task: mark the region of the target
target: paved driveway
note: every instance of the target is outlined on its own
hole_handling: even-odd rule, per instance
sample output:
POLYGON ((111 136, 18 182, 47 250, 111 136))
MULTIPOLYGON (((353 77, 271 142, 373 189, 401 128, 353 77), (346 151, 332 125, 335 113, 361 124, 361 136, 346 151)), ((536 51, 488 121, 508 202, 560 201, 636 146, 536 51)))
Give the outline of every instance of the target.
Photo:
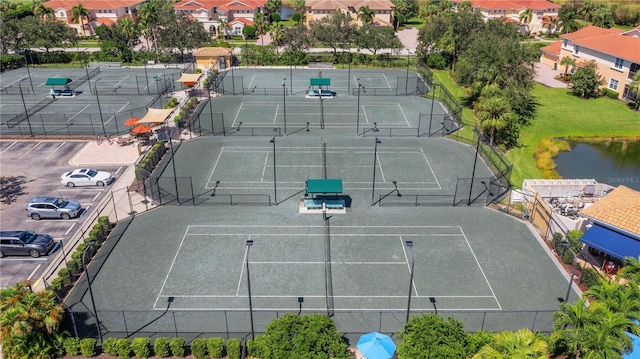
POLYGON ((553 88, 567 88, 568 84, 561 81, 555 79, 554 76, 561 73, 563 70, 553 70, 553 68, 544 64, 538 62, 535 65, 536 72, 535 81, 545 86, 553 88))

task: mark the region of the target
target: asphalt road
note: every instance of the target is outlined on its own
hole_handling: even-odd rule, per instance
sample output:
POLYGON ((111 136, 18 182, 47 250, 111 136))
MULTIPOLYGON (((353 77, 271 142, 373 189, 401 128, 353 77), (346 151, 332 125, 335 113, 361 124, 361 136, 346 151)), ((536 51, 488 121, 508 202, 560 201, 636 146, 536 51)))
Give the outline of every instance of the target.
MULTIPOLYGON (((85 146, 85 142, 73 141, 0 141, 0 176, 2 180, 0 191, 0 228, 4 230, 16 229, 33 231, 52 235, 56 241, 60 241, 62 245, 57 247, 59 252, 62 248, 94 210, 113 185, 105 187, 85 187, 67 188, 60 183, 59 178, 65 172, 77 168, 68 164, 70 159, 85 146), (79 217, 69 220, 46 220, 34 221, 26 216, 25 205, 29 199, 38 196, 58 196, 80 202, 84 209, 79 217)), ((50 261, 58 253, 50 253, 50 255, 38 258, 11 256, 0 258, 0 287, 12 286, 20 280, 38 278, 47 267, 50 261)), ((118 173, 123 173, 126 167, 109 166, 95 168, 111 172, 118 180, 118 173)), ((64 247, 65 251, 70 252, 71 248, 64 247)))

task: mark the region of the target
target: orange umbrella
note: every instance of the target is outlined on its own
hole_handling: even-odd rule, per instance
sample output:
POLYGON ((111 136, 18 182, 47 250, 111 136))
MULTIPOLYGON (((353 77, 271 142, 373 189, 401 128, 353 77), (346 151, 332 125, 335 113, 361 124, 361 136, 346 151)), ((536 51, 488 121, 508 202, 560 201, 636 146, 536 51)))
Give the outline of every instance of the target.
POLYGON ((136 122, 140 119, 133 117, 130 118, 124 122, 125 126, 133 127, 134 126, 138 123, 136 122))
POLYGON ((131 130, 132 133, 141 134, 151 132, 152 128, 149 126, 143 125, 139 125, 137 126, 131 130))

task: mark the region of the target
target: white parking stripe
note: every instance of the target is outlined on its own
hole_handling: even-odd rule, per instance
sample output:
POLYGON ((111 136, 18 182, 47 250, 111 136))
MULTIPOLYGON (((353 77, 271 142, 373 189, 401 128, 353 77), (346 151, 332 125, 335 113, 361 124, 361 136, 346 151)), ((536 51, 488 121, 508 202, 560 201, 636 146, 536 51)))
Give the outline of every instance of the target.
POLYGON ((27 278, 29 280, 33 279, 32 278, 40 268, 43 265, 39 264, 36 267, 27 278))
POLYGON ((0 154, 3 153, 11 148, 18 143, 16 142, 14 142, 5 149, 1 152, 0 153, 0 154))
POLYGON ((20 157, 19 158, 19 159, 23 159, 26 156, 33 150, 37 148, 42 142, 39 142, 36 144, 24 154, 20 157))
POLYGON ((65 233, 65 236, 69 234, 74 227, 75 227, 76 223, 73 223, 70 227, 65 233))

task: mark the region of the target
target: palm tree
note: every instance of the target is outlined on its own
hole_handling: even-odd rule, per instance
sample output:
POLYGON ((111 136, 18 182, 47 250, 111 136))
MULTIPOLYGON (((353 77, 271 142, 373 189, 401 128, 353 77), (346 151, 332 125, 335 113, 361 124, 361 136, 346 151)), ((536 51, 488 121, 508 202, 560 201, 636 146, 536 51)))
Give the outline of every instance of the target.
POLYGON ((584 292, 584 296, 591 297, 598 301, 599 305, 604 306, 615 313, 620 313, 630 318, 636 319, 640 319, 640 288, 636 285, 624 285, 617 282, 609 282, 601 278, 599 284, 590 288, 584 292))
POLYGON ((254 18, 254 23, 256 30, 256 35, 260 37, 261 37, 261 42, 263 46, 264 44, 264 38, 261 36, 266 33, 267 25, 268 25, 263 13, 261 12, 257 12, 254 18))
POLYGON ((551 335, 551 339, 554 341, 556 346, 566 348, 568 354, 575 355, 576 358, 581 358, 583 353, 583 348, 586 338, 592 330, 591 326, 597 326, 601 319, 601 312, 595 310, 595 306, 586 307, 586 297, 582 297, 572 304, 566 303, 562 303, 559 310, 553 314, 554 330, 551 335))
POLYGON ((592 310, 598 317, 598 322, 586 327, 584 335, 582 339, 581 350, 586 358, 620 358, 623 353, 633 348, 631 340, 624 332, 629 328, 635 325, 630 318, 621 313, 617 313, 610 310, 596 301, 591 304, 592 310))
POLYGON ((13 287, 0 290, 0 335, 3 345, 3 354, 9 358, 47 358, 57 355, 56 343, 60 338, 59 328, 63 318, 62 308, 58 305, 52 292, 48 291, 33 292, 28 286, 19 283, 13 287))
POLYGON ((44 4, 45 0, 33 0, 32 5, 32 10, 34 15, 41 20, 45 19, 52 20, 54 17, 54 12, 53 8, 45 6, 44 4))
POLYGON ((158 43, 156 33, 159 19, 158 18, 159 9, 157 9, 156 2, 147 1, 141 6, 136 8, 136 15, 140 20, 139 24, 142 30, 143 35, 147 41, 147 48, 150 48, 149 44, 149 40, 152 39, 156 55, 156 60, 160 59, 158 58, 158 43))
POLYGON ((306 6, 306 0, 293 0, 293 7, 294 11, 299 13, 302 15, 304 15, 306 6))
POLYGON ((363 22, 364 23, 372 23, 375 16, 375 10, 371 9, 367 4, 366 6, 362 6, 358 9, 358 13, 357 18, 363 22))
POLYGON ((614 19, 610 7, 606 4, 599 4, 599 5, 592 14, 591 20, 593 25, 599 27, 610 28, 614 23, 614 19))
POLYGON ((574 66, 577 64, 576 63, 575 59, 569 56, 566 56, 562 58, 560 62, 560 65, 565 67, 563 78, 566 78, 568 73, 568 70, 570 66, 574 66))
POLYGON ((120 29, 127 39, 127 45, 131 50, 133 54, 136 54, 133 47, 137 44, 138 40, 139 32, 138 25, 129 17, 125 17, 120 19, 117 23, 120 29))
POLYGON ((519 358, 544 359, 548 359, 548 345, 544 338, 539 335, 534 333, 528 328, 524 328, 514 332, 506 331, 495 334, 490 343, 481 348, 476 355, 473 356, 473 359, 496 359, 519 358))
POLYGON ((533 10, 531 8, 527 8, 519 14, 519 19, 520 23, 524 23, 527 29, 527 36, 530 36, 531 33, 530 24, 533 18, 534 14, 533 10))
POLYGON ((283 23, 278 22, 277 23, 273 23, 270 28, 269 33, 270 36, 273 44, 276 48, 276 51, 278 51, 278 47, 282 45, 283 45, 284 37, 284 28, 282 24, 283 23))
POLYGON ((574 32, 580 29, 581 27, 577 20, 577 14, 573 11, 560 9, 558 17, 558 26, 563 34, 568 33, 574 32))
POLYGON ((230 28, 230 25, 228 20, 226 19, 219 19, 218 32, 218 36, 224 38, 226 38, 227 32, 226 30, 230 28))
MULTIPOLYGON (((617 273, 622 277, 640 284, 640 257, 636 258, 632 257, 625 257, 623 263, 621 270, 617 273)), ((640 81, 640 72, 637 72, 633 79, 635 82, 640 81)), ((635 86, 636 87, 640 86, 640 83, 636 83, 635 86)), ((631 88, 633 88, 634 81, 630 85, 631 88)))
POLYGON ((481 96, 475 105, 475 109, 476 115, 484 131, 490 132, 490 144, 493 145, 496 137, 496 132, 505 128, 513 119, 514 114, 511 110, 511 108, 507 99, 501 96, 493 96, 489 97, 481 96))
POLYGON ((84 7, 81 3, 78 4, 73 6, 72 9, 72 15, 76 21, 79 21, 81 25, 82 33, 84 35, 85 35, 84 24, 83 19, 85 18, 89 19, 89 14, 90 14, 89 10, 84 7))

